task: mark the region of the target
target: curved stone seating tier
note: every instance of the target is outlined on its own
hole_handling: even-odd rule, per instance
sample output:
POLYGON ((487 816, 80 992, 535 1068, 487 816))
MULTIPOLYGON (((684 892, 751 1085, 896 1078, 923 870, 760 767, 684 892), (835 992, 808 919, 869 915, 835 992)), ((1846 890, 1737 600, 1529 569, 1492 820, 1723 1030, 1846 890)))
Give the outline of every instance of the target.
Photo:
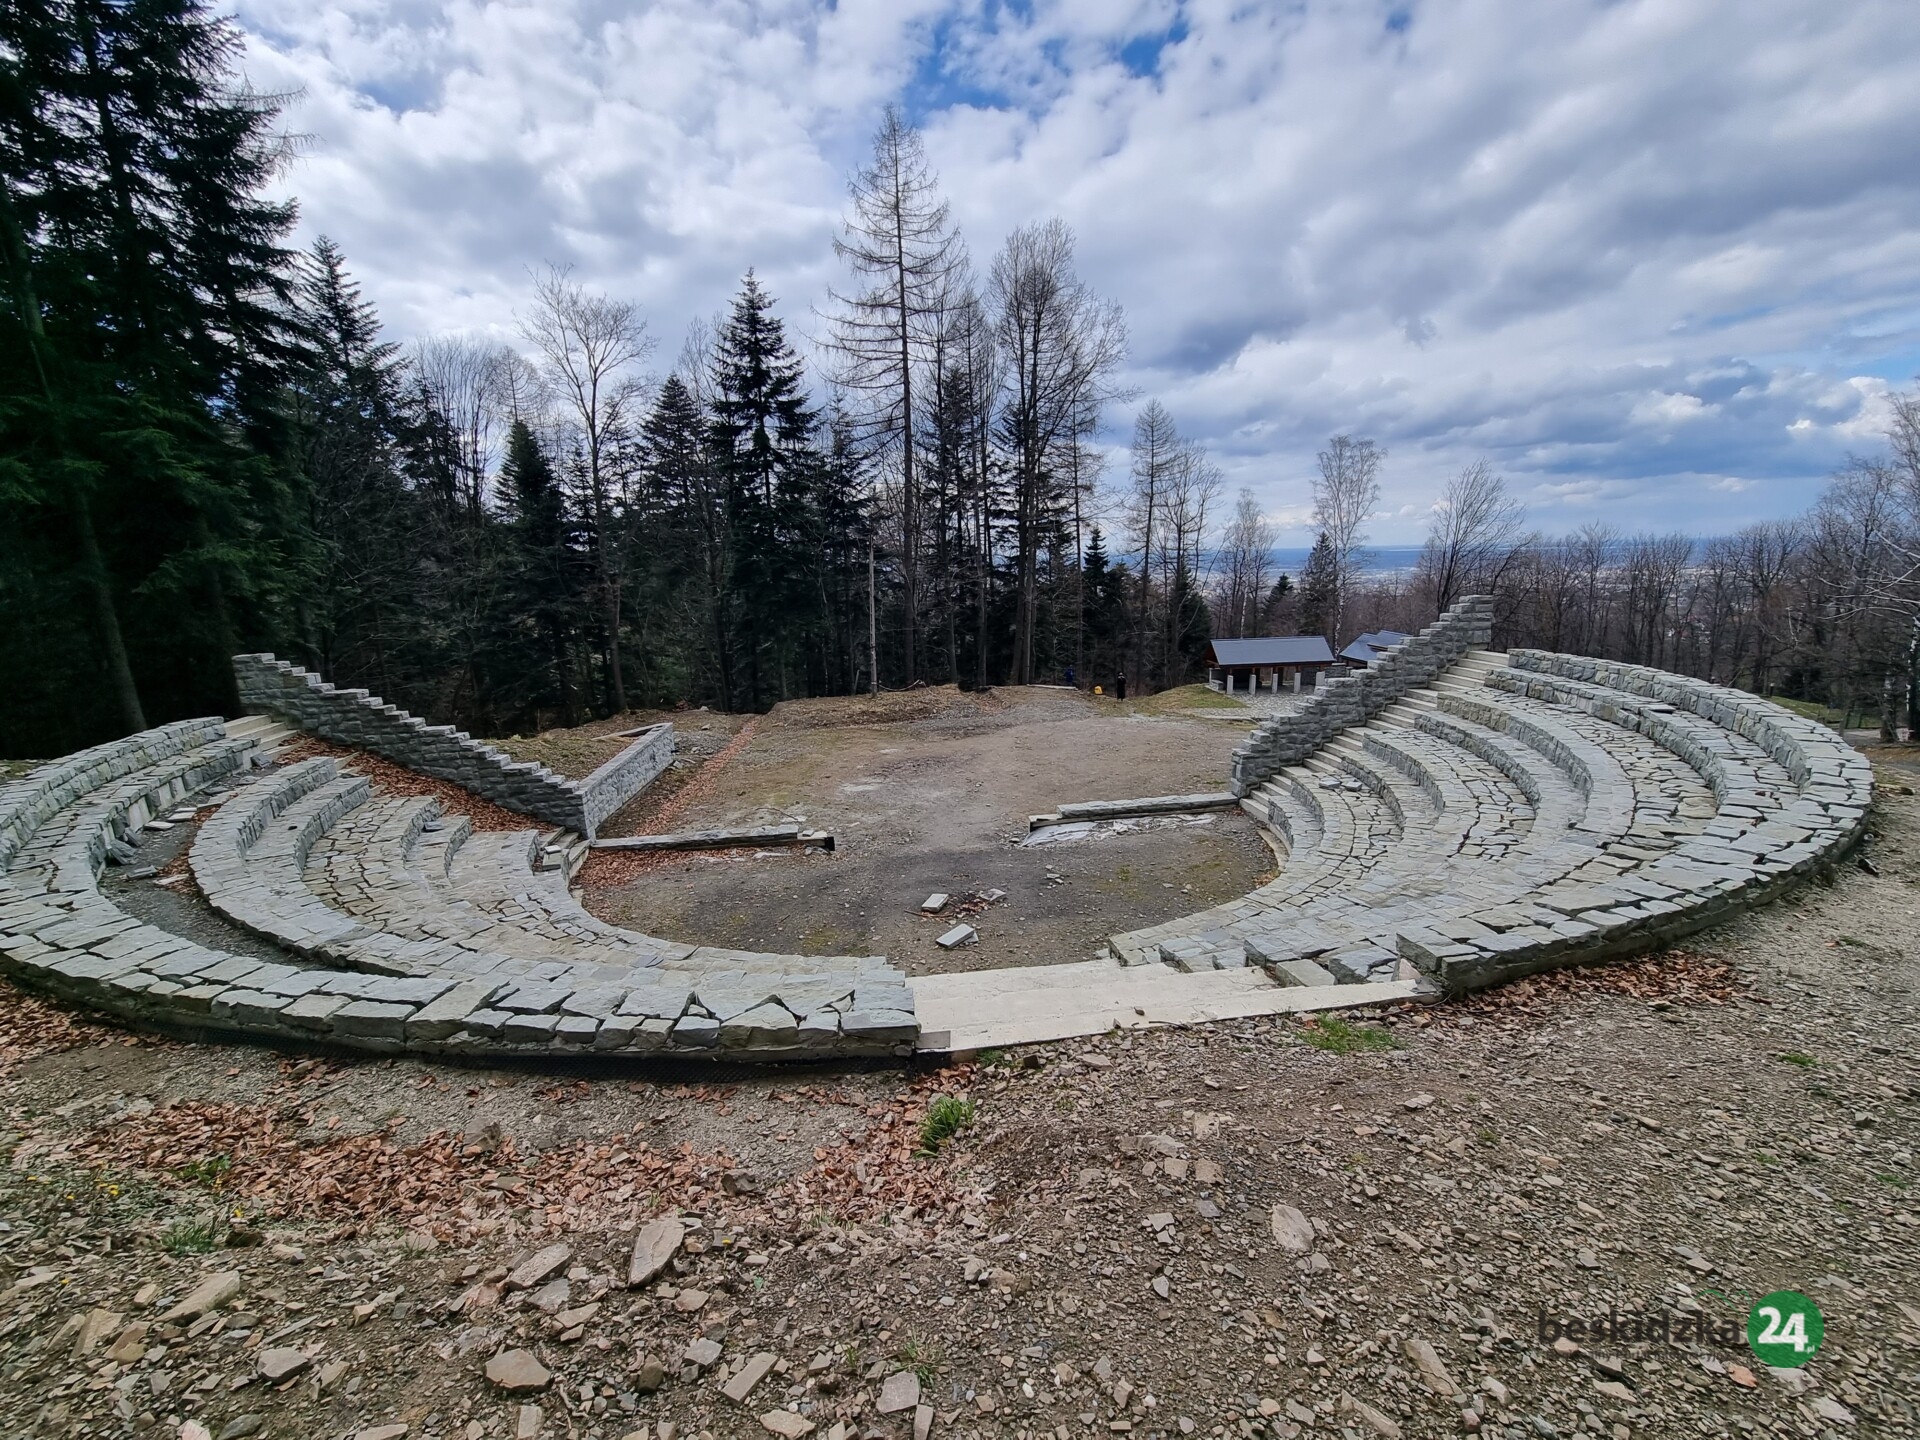
MULTIPOLYGON (((1789 882, 1857 841, 1871 800, 1871 767, 1829 730, 1753 696, 1652 669, 1534 651, 1472 652, 1439 667, 1403 656, 1398 669, 1421 684, 1375 675, 1370 688, 1330 696, 1317 719, 1269 722, 1236 757, 1236 783, 1252 785, 1242 809, 1286 838, 1289 856, 1277 880, 1240 900, 1110 941, 1115 956, 1198 968, 1226 957, 1264 965, 1284 984, 1388 979, 1410 965, 1446 989, 1466 989, 1547 967, 1653 947, 1774 897, 1789 882), (1313 847, 1296 847, 1302 789, 1328 781, 1381 798, 1397 820, 1389 846, 1357 872, 1333 872, 1313 847), (1327 713, 1346 721, 1303 759, 1255 783, 1262 763, 1328 728, 1327 713)), ((1396 649, 1458 652, 1458 630, 1441 625, 1396 649)), ((1462 625, 1485 610, 1467 601, 1462 625)))
POLYGON ((1194 917, 1117 936, 1109 942, 1110 953, 1125 966, 1163 962, 1189 972, 1240 967, 1263 958, 1248 951, 1242 930, 1301 898, 1356 882, 1390 850, 1401 831, 1398 813, 1380 792, 1332 771, 1290 767, 1266 783, 1245 806, 1264 809, 1289 855, 1276 880, 1240 899, 1194 917), (1306 848, 1295 849, 1296 836, 1307 837, 1306 848))
MULTIPOLYGON (((211 719, 169 725, 56 761, 0 788, 0 966, 19 981, 138 1022, 345 1048, 500 1056, 564 1053, 717 1053, 750 1060, 897 1053, 916 1036, 910 989, 884 960, 772 956, 627 938, 649 965, 603 943, 609 931, 532 871, 533 832, 507 836, 482 884, 520 883, 523 919, 565 932, 578 947, 577 963, 495 955, 438 940, 414 945, 328 903, 306 880, 314 861, 354 853, 362 882, 395 864, 406 879, 452 886, 451 868, 418 845, 438 808, 428 801, 373 802, 367 782, 324 759, 287 767, 238 785, 197 837, 189 858, 207 899, 227 918, 290 949, 286 964, 234 955, 187 940, 123 912, 97 885, 110 847, 174 805, 248 769, 257 749, 211 719), (468 962, 461 969, 434 965, 451 952, 468 962)), ((455 914, 462 901, 449 887, 445 902, 455 914)), ((491 918, 477 928, 497 932, 505 922, 491 918)))
POLYGON ((854 1050, 913 1038, 911 997, 903 978, 881 959, 774 955, 678 944, 607 925, 577 905, 559 873, 534 871, 541 838, 534 831, 474 832, 466 822, 440 823, 437 801, 375 799, 367 783, 323 758, 274 772, 228 802, 204 828, 191 853, 195 875, 210 903, 232 921, 305 956, 346 969, 458 982, 469 1039, 525 1045, 551 1041, 609 1049, 716 1046, 787 1055, 854 1050))
MULTIPOLYGON (((0 787, 0 965, 21 981, 140 1022, 358 1049, 495 1056, 721 1054, 746 1060, 906 1053, 919 1037, 911 987, 884 959, 773 955, 668 941, 611 925, 584 911, 557 870, 542 870, 536 831, 479 832, 429 799, 387 797, 328 758, 268 769, 251 740, 209 719, 172 724, 61 759, 0 787), (186 798, 226 795, 188 855, 205 899, 226 919, 283 947, 284 962, 224 953, 155 927, 120 909, 98 886, 102 865, 143 827, 186 798)), ((1816 865, 1830 863, 1863 833, 1872 791, 1869 764, 1827 729, 1750 695, 1646 668, 1535 651, 1485 652, 1491 602, 1474 596, 1355 677, 1330 681, 1295 714, 1265 722, 1235 754, 1231 788, 1284 858, 1275 879, 1240 899, 1109 941, 1120 962, 1198 972, 1260 967, 1279 984, 1323 986, 1421 977, 1456 991, 1544 968, 1653 947, 1772 898, 1816 865)))

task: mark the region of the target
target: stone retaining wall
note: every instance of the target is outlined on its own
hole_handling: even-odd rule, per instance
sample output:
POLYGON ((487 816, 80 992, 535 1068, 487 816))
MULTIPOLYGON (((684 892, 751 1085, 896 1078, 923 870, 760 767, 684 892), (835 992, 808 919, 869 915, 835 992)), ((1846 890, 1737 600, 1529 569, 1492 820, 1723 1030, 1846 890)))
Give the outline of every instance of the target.
MULTIPOLYGON (((1831 730, 1753 695, 1655 669, 1519 649, 1487 679, 1491 689, 1581 708, 1676 753, 1701 775, 1720 803, 1720 813, 1704 832, 1610 882, 1563 880, 1476 916, 1471 934, 1452 926, 1410 927, 1398 935, 1399 954, 1451 992, 1474 989, 1538 971, 1657 949, 1775 899, 1812 871, 1844 856, 1864 834, 1871 802, 1871 764, 1831 730), (1755 773, 1753 763, 1714 741, 1717 734, 1738 734, 1756 745, 1784 770, 1796 788, 1783 793, 1755 773), (1709 722, 1710 728, 1685 723, 1685 716, 1709 722)), ((1577 782, 1587 767, 1567 765, 1577 782)))
POLYGON ((99 745, 41 766, 25 776, 0 784, 0 873, 4 870, 41 824, 82 797, 153 762, 220 739, 225 735, 225 723, 219 716, 174 722, 136 736, 99 745))
MULTIPOLYGON (((42 767, 0 789, 0 838, 15 869, 0 863, 0 970, 21 983, 140 1024, 191 1036, 231 1035, 291 1046, 546 1060, 562 1056, 711 1055, 756 1061, 909 1054, 918 1029, 905 979, 879 958, 811 985, 799 974, 782 981, 796 1004, 809 989, 845 993, 845 1003, 827 1003, 819 1016, 770 1015, 768 1006, 728 1008, 720 998, 742 980, 722 966, 756 958, 711 950, 716 964, 700 1000, 672 1023, 635 1003, 648 978, 635 976, 635 990, 585 994, 522 976, 386 975, 273 961, 216 950, 142 921, 101 893, 96 882, 110 843, 247 763, 256 747, 224 738, 224 721, 210 718, 145 732, 42 767)), ((255 850, 286 842, 290 866, 311 837, 275 834, 287 806, 245 790, 231 799, 226 838, 234 848, 248 835, 255 850)))
POLYGON ((273 714, 314 735, 377 754, 414 771, 449 781, 503 807, 594 838, 598 825, 652 781, 672 761, 672 724, 654 725, 584 780, 572 780, 534 762, 520 761, 448 725, 433 725, 361 689, 339 689, 318 676, 269 654, 236 655, 233 661, 241 702, 249 709, 273 714))
POLYGON ((1377 662, 1356 673, 1323 680, 1309 699, 1293 712, 1264 722, 1233 755, 1230 783, 1231 792, 1244 799, 1286 765, 1297 764, 1322 748, 1343 730, 1365 724, 1412 690, 1428 685, 1438 674, 1470 652, 1490 645, 1492 632, 1492 597, 1464 597, 1432 624, 1384 652, 1377 662))

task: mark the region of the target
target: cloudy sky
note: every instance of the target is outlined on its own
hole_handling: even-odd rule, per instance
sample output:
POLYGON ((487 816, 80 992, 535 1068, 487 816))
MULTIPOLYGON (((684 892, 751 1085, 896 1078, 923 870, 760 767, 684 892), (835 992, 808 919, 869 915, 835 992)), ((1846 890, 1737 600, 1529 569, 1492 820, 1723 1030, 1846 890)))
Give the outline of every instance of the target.
MULTIPOLYGON (((669 365, 690 319, 716 312, 752 265, 803 329, 835 276, 831 240, 880 109, 894 101, 918 124, 981 267, 1013 225, 1058 214, 1078 232, 1082 273, 1129 316, 1131 386, 1162 401, 1283 524, 1303 523, 1315 451, 1337 430, 1373 436, 1390 451, 1376 541, 1417 540, 1443 478, 1481 455, 1504 471, 1549 532, 1596 520, 1710 533, 1803 508, 1844 455, 1875 448, 1887 392, 1920 374, 1920 32, 1910 0, 1187 0, 626 0, 238 0, 252 82, 299 92, 287 122, 309 140, 288 185, 302 199, 304 235, 333 235, 397 337, 461 329, 511 340, 535 265, 568 262, 589 285, 639 300, 669 365)), ((1132 406, 1111 415, 1106 439, 1124 445, 1132 406)))

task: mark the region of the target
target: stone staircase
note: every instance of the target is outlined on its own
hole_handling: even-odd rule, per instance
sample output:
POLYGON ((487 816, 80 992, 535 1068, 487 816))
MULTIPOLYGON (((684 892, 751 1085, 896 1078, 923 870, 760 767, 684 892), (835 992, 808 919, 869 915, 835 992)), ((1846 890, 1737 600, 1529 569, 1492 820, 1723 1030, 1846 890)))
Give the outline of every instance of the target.
POLYGON ((292 732, 264 718, 181 721, 66 757, 0 786, 0 967, 21 982, 144 1024, 310 1045, 492 1057, 699 1055, 761 1060, 898 1055, 1062 1038, 1126 1026, 1315 1010, 1473 988, 1540 969, 1656 947, 1777 895, 1816 866, 1830 864, 1863 833, 1872 793, 1869 764, 1826 728, 1752 696, 1646 668, 1534 651, 1488 652, 1489 602, 1470 598, 1361 675, 1329 682, 1302 710, 1264 723, 1234 757, 1231 793, 1282 857, 1275 879, 1229 904, 1110 939, 1110 960, 907 979, 880 957, 774 955, 676 942, 612 926, 585 912, 566 887, 583 831, 478 832, 430 798, 385 796, 328 757, 270 767, 267 755, 292 732), (229 922, 276 944, 280 961, 225 952, 158 928, 119 908, 98 880, 146 826, 217 799, 188 856, 205 900, 229 922))
POLYGON ((1122 965, 1163 964, 1188 973, 1260 965, 1281 985, 1422 981, 1449 990, 1470 988, 1558 964, 1655 946, 1722 918, 1733 905, 1767 901, 1787 882, 1858 839, 1871 793, 1868 763, 1828 730, 1755 697, 1658 671, 1530 651, 1505 654, 1477 648, 1381 704, 1301 759, 1277 765, 1242 794, 1242 809, 1268 830, 1285 858, 1275 880, 1239 900, 1169 923, 1111 937, 1108 948, 1122 965))

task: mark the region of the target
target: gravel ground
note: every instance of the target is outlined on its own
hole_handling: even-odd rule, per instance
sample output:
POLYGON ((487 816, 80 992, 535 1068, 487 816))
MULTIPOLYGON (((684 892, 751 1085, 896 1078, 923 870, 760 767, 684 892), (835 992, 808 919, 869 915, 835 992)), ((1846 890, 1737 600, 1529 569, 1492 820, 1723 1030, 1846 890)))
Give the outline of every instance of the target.
POLYGON ((1916 1183, 1920 802, 1887 795, 1872 861, 1670 955, 1508 987, 1476 1000, 1352 1019, 1348 1028, 1260 1020, 1035 1048, 948 1070, 814 1069, 748 1075, 646 1072, 584 1077, 307 1058, 130 1036, 6 990, 0 999, 0 1430, 25 1436, 529 1437, 601 1440, 799 1435, 1030 1436, 1610 1436, 1913 1434, 1920 1383, 1920 1211, 1916 1183), (1738 1338, 1753 1299, 1780 1288, 1805 1292, 1825 1313, 1825 1344, 1801 1370, 1769 1371, 1738 1338), (1709 1319, 1709 1339, 1549 1339, 1546 1323, 1607 1313, 1709 1319), (627 1286, 638 1227, 674 1212, 692 1227, 657 1277, 627 1286), (934 1097, 965 1097, 973 1115, 934 1157, 915 1153, 934 1097), (197 1319, 176 1308, 209 1279, 218 1298, 197 1319))
POLYGON ((647 817, 608 826, 609 834, 797 822, 835 834, 833 855, 737 852, 655 857, 596 855, 580 878, 587 907, 607 920, 671 939, 806 954, 883 954, 910 974, 1086 960, 1114 933, 1167 920, 1242 895, 1273 873, 1274 858, 1250 822, 1236 812, 1221 812, 1201 826, 1153 828, 1082 843, 1020 849, 1029 817, 1065 801, 1218 790, 1239 729, 1181 714, 1147 715, 1066 690, 1039 687, 966 696, 949 688, 783 705, 733 739, 647 817), (945 952, 934 941, 962 917, 979 931, 978 943, 945 952), (922 916, 919 906, 933 892, 951 895, 955 904, 940 916, 922 916), (1003 902, 967 907, 966 897, 1004 890, 1003 902))

